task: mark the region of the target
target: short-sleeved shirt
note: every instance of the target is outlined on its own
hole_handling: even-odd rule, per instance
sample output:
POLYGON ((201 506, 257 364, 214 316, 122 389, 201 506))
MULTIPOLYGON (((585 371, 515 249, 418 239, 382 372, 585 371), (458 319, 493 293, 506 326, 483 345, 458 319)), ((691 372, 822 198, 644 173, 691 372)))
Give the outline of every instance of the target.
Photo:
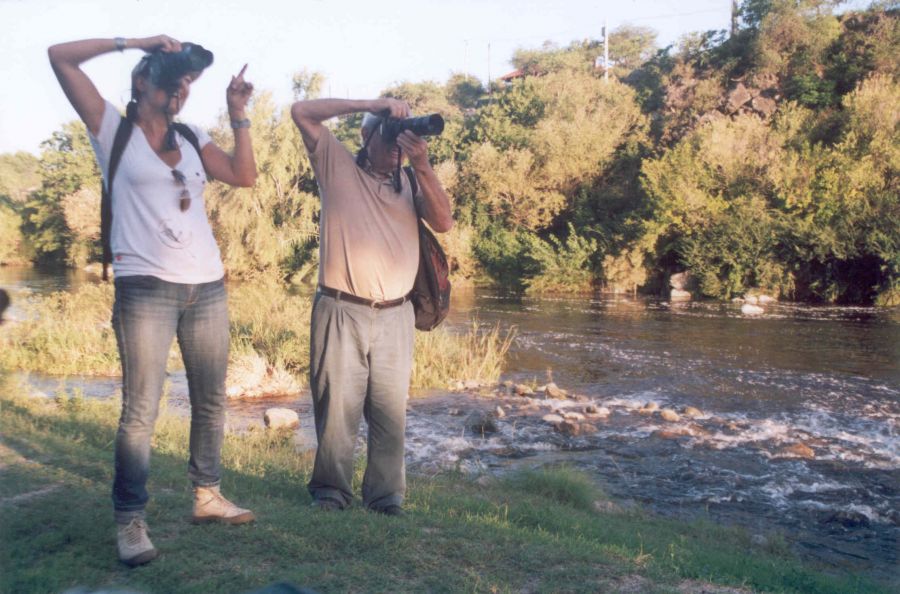
POLYGON ((328 287, 372 300, 390 300, 405 296, 412 288, 418 268, 419 257, 418 222, 409 180, 401 173, 402 190, 398 193, 389 179, 380 179, 356 165, 354 156, 325 128, 310 156, 319 187, 322 204, 320 219, 320 258, 319 283, 328 287))
MULTIPOLYGON (((176 134, 182 160, 173 168, 162 161, 150 146, 141 128, 135 124, 118 166, 112 187, 112 212, 111 245, 113 257, 113 272, 117 276, 151 275, 170 282, 192 284, 216 281, 224 276, 224 267, 207 216, 203 194, 206 183, 206 176, 200 157, 189 142, 176 134), (174 168, 184 174, 191 201, 187 211, 180 210, 180 201, 184 187, 173 177, 174 168)), ((121 116, 111 103, 107 102, 98 135, 90 134, 90 140, 103 175, 107 179, 112 146, 121 116)), ((211 141, 210 136, 198 127, 189 126, 197 137, 201 148, 211 141)))

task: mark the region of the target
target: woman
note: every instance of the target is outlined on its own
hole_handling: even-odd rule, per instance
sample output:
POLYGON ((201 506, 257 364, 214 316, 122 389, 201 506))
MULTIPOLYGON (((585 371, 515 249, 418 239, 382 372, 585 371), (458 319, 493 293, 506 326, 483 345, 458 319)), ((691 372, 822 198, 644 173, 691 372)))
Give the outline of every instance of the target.
POLYGON ((145 516, 151 438, 165 377, 166 362, 173 338, 177 335, 188 379, 191 407, 189 476, 194 488, 193 522, 219 521, 236 525, 254 520, 253 513, 229 502, 219 493, 221 447, 224 433, 225 384, 229 339, 229 327, 221 258, 206 215, 202 191, 208 176, 235 186, 249 187, 255 183, 256 171, 245 108, 254 88, 242 78, 247 65, 227 87, 226 100, 234 131, 234 154, 228 156, 199 128, 191 126, 185 134, 196 139, 185 139, 173 121, 188 97, 191 84, 212 61, 212 54, 200 47, 164 35, 140 39, 92 39, 54 45, 48 51, 51 64, 65 94, 86 126, 104 178, 108 182, 112 147, 122 119, 113 105, 103 99, 79 65, 100 54, 134 48, 147 52, 132 73, 132 96, 125 112, 130 128, 110 189, 113 218, 109 235, 115 282, 115 304, 112 318, 123 368, 122 409, 115 445, 115 474, 113 494, 119 560, 131 566, 147 563, 159 555, 149 539, 145 516))

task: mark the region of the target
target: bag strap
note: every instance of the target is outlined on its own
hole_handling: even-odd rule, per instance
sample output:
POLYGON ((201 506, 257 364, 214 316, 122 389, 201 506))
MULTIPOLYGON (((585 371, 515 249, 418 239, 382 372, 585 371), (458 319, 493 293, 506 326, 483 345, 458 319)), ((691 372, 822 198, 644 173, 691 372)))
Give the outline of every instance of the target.
POLYGON ((198 155, 202 163, 202 156, 201 149, 199 145, 199 141, 195 133, 186 124, 178 122, 173 122, 172 127, 193 146, 198 155))
POLYGON ((403 168, 406 174, 409 179, 411 187, 414 206, 416 210, 417 217, 421 219, 422 217, 420 210, 418 201, 416 199, 416 195, 418 192, 418 185, 416 177, 414 172, 411 166, 407 166, 403 168))
POLYGON ((114 177, 123 153, 133 129, 133 123, 125 117, 121 117, 112 146, 106 183, 101 185, 101 233, 102 255, 102 280, 108 280, 108 266, 112 261, 111 238, 112 210, 111 195, 114 177))

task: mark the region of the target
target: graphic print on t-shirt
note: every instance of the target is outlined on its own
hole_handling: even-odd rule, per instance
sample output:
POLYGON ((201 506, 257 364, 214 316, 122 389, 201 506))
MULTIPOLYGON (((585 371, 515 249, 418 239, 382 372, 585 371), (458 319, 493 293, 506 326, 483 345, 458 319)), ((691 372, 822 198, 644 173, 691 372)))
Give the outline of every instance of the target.
POLYGON ((159 238, 168 248, 181 250, 190 247, 193 240, 193 232, 188 228, 183 228, 176 222, 171 219, 164 219, 160 221, 157 229, 159 238))

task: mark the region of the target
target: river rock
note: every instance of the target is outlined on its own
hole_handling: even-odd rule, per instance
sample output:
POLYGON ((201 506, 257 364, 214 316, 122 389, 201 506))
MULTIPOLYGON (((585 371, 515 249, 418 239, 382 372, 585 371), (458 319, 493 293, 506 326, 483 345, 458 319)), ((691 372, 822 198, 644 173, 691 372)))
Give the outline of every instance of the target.
POLYGON ((597 433, 598 429, 595 425, 589 423, 583 422, 585 423, 580 423, 580 430, 582 434, 590 434, 597 433))
POLYGON ((806 459, 815 459, 815 454, 814 450, 805 444, 801 443, 794 443, 779 449, 777 453, 779 455, 789 457, 794 457, 806 459))
POLYGON ((476 390, 482 385, 476 380, 466 380, 464 383, 464 388, 467 390, 476 390))
POLYGON ((564 420, 555 426, 556 430, 564 435, 575 437, 581 434, 581 424, 576 421, 568 420, 564 420))
POLYGON ((610 416, 610 410, 606 407, 587 406, 585 409, 585 413, 589 416, 593 418, 604 418, 610 416), (592 411, 588 411, 589 407, 592 411))
POLYGON ((685 416, 691 418, 698 418, 703 416, 703 412, 694 407, 690 406, 683 407, 682 414, 685 416))
POLYGON ((515 386, 514 382, 510 380, 504 380, 502 383, 503 386, 507 388, 514 388, 515 386))
POLYGON ((493 433, 498 431, 493 413, 479 410, 476 410, 468 415, 464 422, 466 428, 477 434, 493 433))
POLYGON ((547 423, 554 424, 558 424, 564 421, 564 419, 561 415, 555 414, 547 414, 542 417, 542 420, 547 423))
POLYGON ((764 309, 757 305, 750 303, 744 303, 741 307, 741 313, 744 315, 753 316, 760 315, 764 313, 764 309))
POLYGON ((678 302, 691 301, 692 297, 691 293, 687 291, 679 289, 672 289, 670 293, 670 301, 674 302, 678 302))
POLYGON ((567 396, 567 392, 558 387, 555 383, 551 382, 546 385, 545 390, 546 395, 550 398, 557 399, 565 399, 567 396))
POLYGON ((506 413, 502 406, 497 406, 494 411, 494 413, 498 419, 502 419, 502 418, 506 417, 506 413))
POLYGON ((762 294, 757 297, 758 303, 762 305, 769 304, 777 302, 776 298, 766 294, 762 294))
POLYGON ((638 410, 639 414, 646 415, 652 414, 659 409, 659 405, 655 402, 648 402, 642 407, 638 410))
POLYGON ((846 528, 853 528, 868 527, 870 524, 870 519, 864 514, 860 512, 845 510, 840 510, 830 515, 825 521, 825 523, 836 523, 846 528))
POLYGON ((534 390, 530 387, 524 384, 517 384, 515 387, 515 391, 516 395, 521 396, 531 396, 534 394, 534 390))
POLYGON ((680 416, 673 410, 668 408, 660 411, 660 415, 662 419, 668 422, 676 422, 680 420, 680 416))
POLYGON ((692 436, 703 437, 710 436, 711 432, 702 426, 695 423, 696 424, 692 424, 687 428, 692 436))
POLYGON ((651 436, 661 439, 673 440, 690 435, 686 429, 680 428, 674 429, 662 429, 652 432, 651 436))
POLYGON ((563 413, 564 418, 568 420, 581 421, 585 421, 585 416, 577 412, 571 411, 563 413))
POLYGON ((270 429, 293 429, 299 427, 300 423, 298 412, 284 408, 270 408, 265 411, 263 419, 266 427, 270 429))
POLYGON ((743 298, 743 302, 745 303, 752 304, 754 305, 758 303, 758 297, 754 294, 745 294, 743 298))
POLYGON ((454 407, 448 409, 447 412, 450 416, 461 416, 465 413, 464 412, 463 410, 459 408, 454 407))

